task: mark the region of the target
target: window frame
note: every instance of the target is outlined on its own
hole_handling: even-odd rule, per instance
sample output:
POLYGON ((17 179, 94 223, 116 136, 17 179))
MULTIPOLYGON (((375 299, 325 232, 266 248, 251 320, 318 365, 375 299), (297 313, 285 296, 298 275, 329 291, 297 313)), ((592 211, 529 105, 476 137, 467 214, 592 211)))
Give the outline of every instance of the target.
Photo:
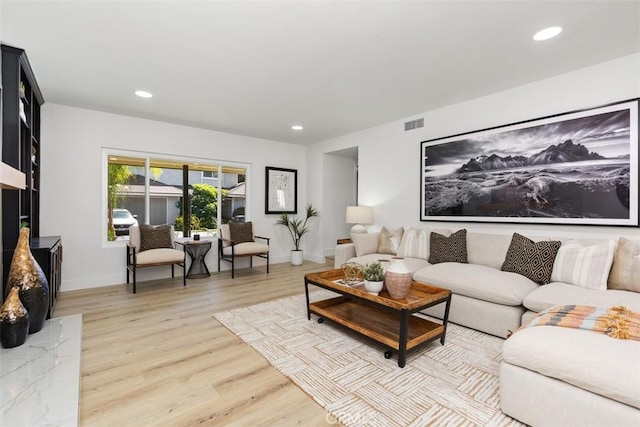
MULTIPOLYGON (((149 171, 151 163, 157 160, 192 165, 196 167, 199 165, 216 166, 218 177, 218 203, 222 206, 222 178, 224 167, 245 169, 245 216, 250 219, 251 211, 251 186, 247 179, 251 171, 251 164, 247 162, 240 162, 198 157, 183 156, 165 153, 149 152, 109 148, 102 148, 102 175, 101 198, 101 235, 102 247, 119 247, 127 244, 129 240, 121 240, 109 241, 103 226, 108 223, 108 202, 107 198, 108 176, 108 166, 110 156, 117 156, 143 159, 145 163, 145 220, 148 221, 150 212, 150 199, 149 188, 150 184, 149 171)), ((222 209, 218 209, 217 214, 218 224, 222 224, 222 209)), ((177 240, 185 240, 190 238, 180 238, 177 240)), ((216 239, 217 235, 211 238, 216 239)))

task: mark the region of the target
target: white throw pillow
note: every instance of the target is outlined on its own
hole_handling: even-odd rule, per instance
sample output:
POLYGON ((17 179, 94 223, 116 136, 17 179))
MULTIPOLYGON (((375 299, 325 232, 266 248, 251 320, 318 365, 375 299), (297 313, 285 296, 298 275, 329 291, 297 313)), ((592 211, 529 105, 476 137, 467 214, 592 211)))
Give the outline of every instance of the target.
POLYGON ((551 281, 563 282, 589 289, 602 290, 607 290, 607 282, 616 248, 616 240, 608 240, 601 243, 586 246, 577 242, 572 241, 562 244, 558 252, 554 263, 551 277, 551 281))
POLYGON ((608 283, 608 289, 628 290, 629 291, 640 292, 640 244, 623 237, 619 240, 608 283))
POLYGON ((364 255, 377 253, 378 246, 378 242, 380 233, 359 233, 351 235, 357 258, 364 255))
POLYGON ((429 255, 429 243, 431 230, 421 229, 417 229, 409 226, 404 232, 397 254, 399 257, 428 259, 429 255))

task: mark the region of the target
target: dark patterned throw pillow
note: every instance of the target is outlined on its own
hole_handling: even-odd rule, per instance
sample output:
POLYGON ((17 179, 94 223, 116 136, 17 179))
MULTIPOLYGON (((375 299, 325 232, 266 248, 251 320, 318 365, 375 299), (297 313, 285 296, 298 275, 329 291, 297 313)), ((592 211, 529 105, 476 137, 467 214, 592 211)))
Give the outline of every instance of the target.
POLYGON ((535 242, 528 238, 517 233, 514 233, 504 262, 501 268, 502 271, 513 272, 522 275, 539 284, 546 284, 550 282, 554 262, 561 243, 560 241, 543 241, 535 242))
POLYGON ((462 229, 454 233, 447 237, 435 232, 431 232, 430 237, 430 252, 428 262, 434 264, 448 262, 468 263, 467 254, 466 229, 462 229))
POLYGON ((254 241, 253 237, 252 224, 251 222, 241 223, 237 223, 229 222, 229 228, 230 238, 234 243, 252 242, 254 241))
POLYGON ((172 248, 171 227, 169 224, 155 226, 143 224, 139 225, 140 231, 140 252, 151 249, 166 248, 172 248))

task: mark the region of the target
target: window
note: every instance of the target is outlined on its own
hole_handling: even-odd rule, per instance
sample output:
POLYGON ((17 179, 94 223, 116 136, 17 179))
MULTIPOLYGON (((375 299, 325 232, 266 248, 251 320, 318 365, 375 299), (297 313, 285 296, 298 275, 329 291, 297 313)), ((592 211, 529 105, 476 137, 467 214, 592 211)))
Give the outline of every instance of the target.
POLYGON ((202 235, 215 235, 219 224, 231 221, 245 222, 246 190, 245 178, 248 168, 244 165, 232 165, 211 163, 195 162, 189 159, 165 159, 156 156, 132 155, 120 152, 106 152, 107 173, 106 198, 107 226, 106 235, 108 241, 128 240, 129 227, 138 224, 174 224, 177 237, 189 236, 195 232, 202 235), (185 210, 191 220, 185 225, 185 210))

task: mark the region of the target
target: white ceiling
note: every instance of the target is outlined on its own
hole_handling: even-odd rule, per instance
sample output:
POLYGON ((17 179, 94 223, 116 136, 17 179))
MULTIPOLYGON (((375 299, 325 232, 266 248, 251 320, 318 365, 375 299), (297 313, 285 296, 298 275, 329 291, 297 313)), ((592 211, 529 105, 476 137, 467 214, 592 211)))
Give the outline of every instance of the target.
POLYGON ((640 51, 640 0, 632 1, 488 1, 212 1, 58 1, 2 1, 0 13, 2 42, 26 49, 46 101, 301 144, 312 143, 506 89, 640 51), (553 24, 565 28, 559 37, 546 42, 533 42, 533 32, 553 24), (136 88, 153 92, 153 99, 142 99, 132 95, 136 88), (304 131, 291 131, 291 124, 304 124, 304 131))

